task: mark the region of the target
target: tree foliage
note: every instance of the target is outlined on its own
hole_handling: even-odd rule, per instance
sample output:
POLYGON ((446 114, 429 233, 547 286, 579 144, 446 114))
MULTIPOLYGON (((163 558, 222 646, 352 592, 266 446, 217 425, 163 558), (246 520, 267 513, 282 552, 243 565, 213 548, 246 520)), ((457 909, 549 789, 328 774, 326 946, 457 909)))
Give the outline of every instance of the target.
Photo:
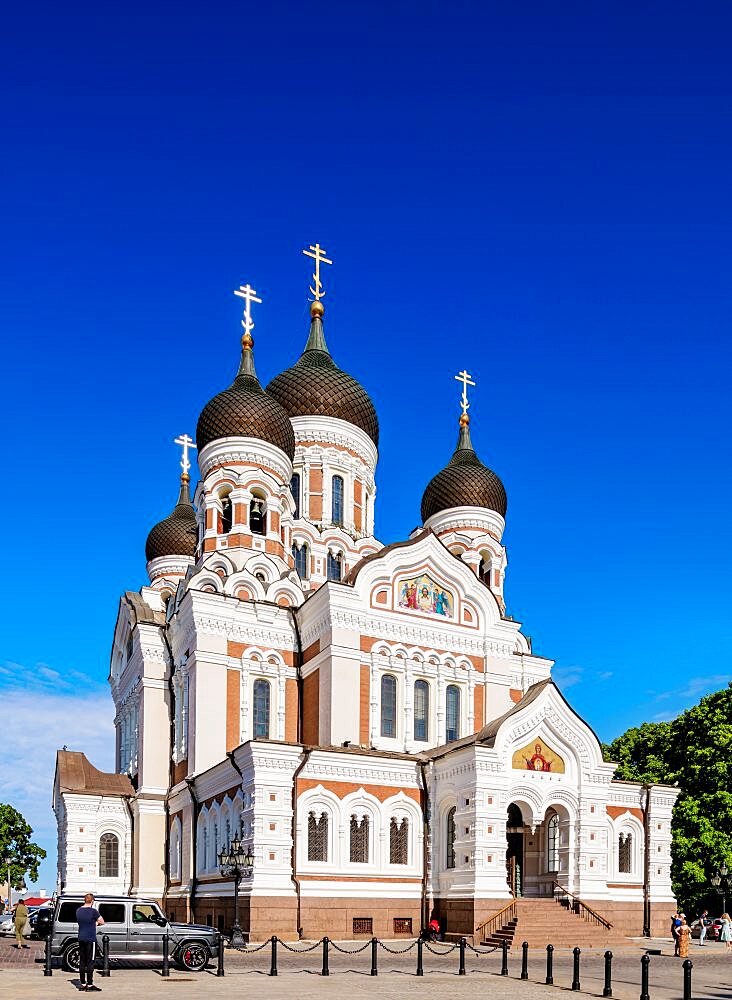
MULTIPOLYGON (((603 748, 606 759, 618 763, 615 778, 633 781, 677 784, 681 791, 674 810, 672 828, 672 885, 678 900, 686 913, 695 913, 705 906, 716 914, 722 901, 709 882, 724 861, 732 870, 732 682, 726 688, 702 698, 699 704, 683 712, 671 722, 647 723, 631 729, 603 748)), ((732 904, 732 892, 726 896, 732 904)))
POLYGON ((33 830, 18 810, 8 804, 0 803, 0 868, 2 880, 7 879, 7 861, 10 860, 10 879, 12 888, 19 889, 24 887, 27 875, 32 882, 37 881, 39 864, 46 856, 46 851, 31 840, 33 830))

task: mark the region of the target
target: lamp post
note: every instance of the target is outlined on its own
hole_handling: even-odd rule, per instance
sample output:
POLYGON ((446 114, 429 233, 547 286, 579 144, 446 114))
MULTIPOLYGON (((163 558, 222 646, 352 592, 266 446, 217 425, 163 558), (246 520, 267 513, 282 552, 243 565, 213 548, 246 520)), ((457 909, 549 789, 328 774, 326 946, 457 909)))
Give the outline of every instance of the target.
POLYGON ((250 851, 245 851, 239 836, 235 836, 218 855, 219 867, 222 877, 234 878, 234 922, 231 935, 230 944, 235 947, 243 947, 245 944, 239 922, 238 900, 240 883, 245 874, 251 874, 254 863, 254 859, 250 851))
POLYGON ((729 875, 729 870, 725 862, 723 862, 715 875, 711 877, 711 883, 717 893, 722 895, 722 913, 726 912, 726 896, 730 888, 731 883, 729 875))

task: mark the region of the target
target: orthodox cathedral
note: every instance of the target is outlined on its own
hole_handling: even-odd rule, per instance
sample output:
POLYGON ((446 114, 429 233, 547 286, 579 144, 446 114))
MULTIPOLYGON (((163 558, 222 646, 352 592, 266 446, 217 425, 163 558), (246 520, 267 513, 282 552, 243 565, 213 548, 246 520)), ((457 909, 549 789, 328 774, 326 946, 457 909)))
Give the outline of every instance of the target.
POLYGON ((592 920, 594 938, 613 929, 629 935, 664 931, 675 904, 670 881, 673 788, 617 782, 591 727, 573 711, 551 679, 552 662, 534 653, 521 625, 504 612, 506 489, 475 451, 467 398, 470 375, 461 371, 462 407, 454 452, 423 489, 420 526, 406 539, 384 546, 374 536, 379 423, 372 398, 355 378, 338 367, 325 341, 321 265, 329 262, 318 244, 305 252, 315 260, 309 331, 301 357, 263 388, 255 372, 251 306, 260 301, 248 284, 235 292, 243 301, 241 356, 235 380, 201 408, 194 441, 181 436, 183 476, 174 509, 146 537, 148 583, 121 596, 112 645, 109 680, 116 710, 116 772, 102 773, 79 751, 58 751, 53 801, 59 832, 59 890, 143 895, 159 900, 172 918, 232 928, 236 882, 220 871, 220 856, 237 836, 253 860, 238 886, 239 923, 248 939, 414 935, 433 916, 451 933, 483 940, 548 905, 577 921, 592 920), (189 469, 194 448, 201 476, 191 500, 189 469))

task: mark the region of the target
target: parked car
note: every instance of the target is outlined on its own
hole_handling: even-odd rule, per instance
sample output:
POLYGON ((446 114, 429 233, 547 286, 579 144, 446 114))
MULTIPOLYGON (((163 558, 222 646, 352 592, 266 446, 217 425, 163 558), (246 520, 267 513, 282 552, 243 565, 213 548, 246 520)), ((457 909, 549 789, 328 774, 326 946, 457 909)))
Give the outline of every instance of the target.
MULTIPOLYGON (((109 954, 112 959, 161 962, 164 936, 169 935, 170 959, 186 971, 202 971, 213 957, 218 955, 217 930, 207 926, 169 922, 156 903, 151 900, 117 896, 100 896, 94 902, 105 922, 98 930, 99 944, 103 935, 109 936, 109 954)), ((75 973, 79 967, 78 928, 75 911, 83 904, 83 895, 66 894, 59 897, 56 903, 50 932, 52 957, 60 957, 64 968, 75 973)))
MULTIPOLYGON (((722 922, 719 918, 713 920, 709 918, 705 922, 707 926, 707 931, 706 940, 711 941, 718 941, 721 932, 722 922)), ((692 938, 699 939, 701 931, 701 925, 699 920, 695 920, 692 925, 691 934, 692 938)))
POLYGON ((0 915, 0 935, 14 935, 15 931, 14 932, 13 916, 11 912, 7 912, 0 915))

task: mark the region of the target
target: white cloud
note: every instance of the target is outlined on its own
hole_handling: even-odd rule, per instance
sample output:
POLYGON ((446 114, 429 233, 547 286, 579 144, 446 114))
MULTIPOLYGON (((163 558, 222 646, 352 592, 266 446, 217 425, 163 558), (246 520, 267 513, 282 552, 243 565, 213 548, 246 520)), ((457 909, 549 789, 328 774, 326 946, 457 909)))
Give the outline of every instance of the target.
POLYGON ((552 678, 557 685, 561 690, 565 690, 579 683, 583 680, 584 669, 580 666, 564 665, 555 666, 552 672, 552 678))

